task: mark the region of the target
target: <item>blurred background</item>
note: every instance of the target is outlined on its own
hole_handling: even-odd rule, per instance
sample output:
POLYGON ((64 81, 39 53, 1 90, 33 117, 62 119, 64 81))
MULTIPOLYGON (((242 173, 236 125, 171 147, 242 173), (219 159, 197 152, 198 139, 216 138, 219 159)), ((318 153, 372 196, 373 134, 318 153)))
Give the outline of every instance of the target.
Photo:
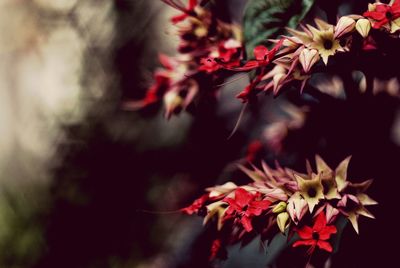
MULTIPOLYGON (((232 166, 232 161, 243 161, 248 144, 260 137, 273 143, 264 157, 271 163, 276 158, 293 168, 304 171, 304 160, 319 152, 333 167, 347 155, 354 154, 349 173, 360 179, 376 178, 371 196, 379 201, 383 210, 375 211, 377 222, 361 221, 361 239, 347 229, 347 247, 360 250, 342 250, 337 267, 359 267, 356 260, 367 254, 361 261, 381 263, 379 256, 390 256, 391 248, 376 249, 386 243, 388 237, 372 230, 387 226, 397 206, 392 198, 397 192, 397 163, 399 158, 400 128, 398 106, 398 82, 394 81, 377 82, 376 87, 390 85, 391 92, 382 91, 373 101, 367 97, 344 103, 340 96, 322 108, 313 104, 304 110, 297 92, 275 100, 267 96, 259 109, 247 114, 239 130, 231 139, 227 139, 240 113, 241 105, 234 97, 249 81, 244 79, 225 87, 218 103, 206 103, 195 117, 185 113, 166 121, 159 106, 138 112, 123 111, 120 104, 127 100, 141 98, 151 83, 153 70, 158 66, 157 57, 159 52, 174 54, 177 38, 168 20, 175 11, 156 0, 0 0, 0 267, 11 268, 40 267, 48 268, 209 267, 208 259, 212 228, 202 228, 202 218, 185 216, 173 211, 188 205, 208 187, 241 176, 232 166), (273 142, 287 136, 284 150, 273 142), (285 125, 272 124, 280 119, 285 125), (387 187, 388 180, 394 183, 394 187, 387 187), (297 105, 289 105, 288 100, 297 105)), ((231 248, 232 260, 225 263, 225 267, 262 267, 264 257, 250 250, 237 257, 237 248, 231 248)), ((229 13, 234 21, 239 22, 245 0, 217 1, 221 12, 229 13)), ((329 83, 342 88, 341 82, 333 78, 329 83)))

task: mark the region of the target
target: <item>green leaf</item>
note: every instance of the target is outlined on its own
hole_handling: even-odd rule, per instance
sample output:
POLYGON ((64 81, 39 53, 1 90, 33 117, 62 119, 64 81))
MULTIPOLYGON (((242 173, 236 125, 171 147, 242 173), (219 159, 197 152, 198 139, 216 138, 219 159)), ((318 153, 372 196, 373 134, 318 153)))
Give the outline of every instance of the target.
POLYGON ((243 22, 244 40, 246 51, 248 57, 253 57, 253 48, 260 44, 267 45, 267 39, 276 38, 280 35, 285 33, 285 27, 296 28, 301 21, 306 15, 314 4, 315 0, 250 0, 246 7, 243 22))
POLYGON ((334 237, 332 244, 333 244, 333 253, 337 253, 337 252, 339 249, 340 242, 344 229, 346 226, 348 222, 347 218, 340 216, 336 222, 337 233, 334 237))

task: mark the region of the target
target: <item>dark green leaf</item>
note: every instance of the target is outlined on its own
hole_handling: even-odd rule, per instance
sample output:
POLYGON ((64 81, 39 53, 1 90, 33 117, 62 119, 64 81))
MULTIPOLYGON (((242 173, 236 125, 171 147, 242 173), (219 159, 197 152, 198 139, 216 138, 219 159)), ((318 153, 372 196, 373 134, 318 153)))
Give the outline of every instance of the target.
POLYGON ((333 244, 333 252, 335 253, 339 250, 339 246, 341 238, 343 231, 346 226, 348 222, 347 218, 346 218, 342 216, 336 221, 337 234, 334 237, 332 244, 333 244))
POLYGON ((246 7, 243 22, 244 39, 247 55, 249 58, 253 57, 253 50, 255 46, 262 44, 266 45, 267 39, 276 38, 280 35, 285 33, 285 27, 297 28, 297 26, 309 11, 316 0, 250 0, 246 7))

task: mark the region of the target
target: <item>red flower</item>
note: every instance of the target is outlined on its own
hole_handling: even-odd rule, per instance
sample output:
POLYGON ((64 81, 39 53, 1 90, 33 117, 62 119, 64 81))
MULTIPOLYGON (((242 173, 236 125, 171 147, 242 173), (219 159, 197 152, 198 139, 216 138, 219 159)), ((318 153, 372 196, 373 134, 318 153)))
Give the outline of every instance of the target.
POLYGON ((260 159, 263 152, 264 147, 263 143, 259 140, 254 140, 249 144, 247 149, 246 160, 251 163, 257 162, 255 161, 259 159, 260 159))
POLYGON ((284 40, 285 39, 281 39, 271 50, 268 50, 268 48, 262 45, 255 47, 253 51, 255 59, 247 61, 244 65, 240 67, 232 66, 227 65, 222 59, 218 59, 223 68, 230 70, 237 71, 248 71, 252 70, 256 68, 263 67, 267 65, 271 62, 282 45, 284 40))
POLYGON ((136 101, 131 101, 124 103, 123 108, 129 110, 138 110, 142 108, 155 103, 159 101, 170 86, 171 84, 171 80, 168 76, 165 71, 162 71, 154 73, 154 82, 151 86, 147 91, 145 96, 143 99, 136 101))
POLYGON ((334 225, 326 225, 326 217, 324 212, 321 212, 317 217, 314 223, 313 227, 305 226, 302 228, 297 230, 298 234, 302 240, 296 241, 293 245, 293 247, 301 246, 303 245, 307 246, 311 246, 309 250, 309 255, 313 252, 316 246, 325 251, 332 252, 332 247, 327 241, 333 233, 334 234, 338 231, 334 225))
POLYGON ((181 209, 181 211, 188 214, 189 215, 191 215, 195 213, 198 213, 199 209, 201 209, 209 199, 209 195, 208 193, 201 196, 201 197, 197 199, 189 206, 185 208, 181 209))
MULTIPOLYGON (((282 39, 270 50, 264 46, 261 45, 254 48, 254 52, 255 60, 251 60, 246 63, 241 67, 230 66, 220 62, 225 69, 237 71, 249 71, 260 67, 264 67, 268 65, 273 59, 283 43, 284 39, 282 39)), ((266 73, 262 72, 256 76, 246 88, 235 97, 242 100, 243 103, 247 102, 252 94, 257 92, 257 86, 261 81, 265 74, 266 73)))
MULTIPOLYGON (((200 62, 202 64, 199 68, 200 71, 206 71, 207 73, 211 73, 216 71, 222 68, 231 69, 239 65, 240 63, 239 59, 241 48, 241 44, 237 41, 233 39, 223 41, 218 44, 218 50, 216 51, 217 57, 212 57, 210 56, 206 58, 202 58, 200 62), (221 60, 224 64, 219 64, 221 60)), ((211 55, 215 54, 211 51, 211 55)))
POLYGON ((169 87, 170 85, 170 79, 163 74, 161 73, 155 73, 154 76, 155 83, 149 88, 143 101, 144 106, 157 102, 162 96, 169 87))
POLYGON ((209 259, 211 261, 217 258, 224 259, 228 258, 227 257, 227 253, 225 249, 222 244, 221 240, 219 239, 215 239, 212 244, 209 259))
POLYGON ((257 92, 257 87, 258 83, 260 83, 264 74, 261 73, 261 74, 255 77, 253 81, 251 81, 251 83, 245 87, 245 89, 238 94, 237 96, 236 94, 236 98, 241 99, 243 103, 246 103, 251 97, 256 95, 251 95, 257 92))
POLYGON ((219 57, 225 61, 226 62, 231 62, 233 58, 237 58, 239 55, 242 47, 241 43, 234 39, 229 39, 225 41, 219 43, 218 49, 219 53, 219 57))
POLYGON ((162 1, 178 10, 182 11, 184 13, 183 14, 172 17, 171 20, 174 24, 180 22, 184 20, 189 16, 195 15, 195 14, 194 10, 197 5, 197 0, 189 0, 188 7, 184 7, 180 2, 181 1, 167 0, 162 0, 162 1))
POLYGON ((201 66, 197 69, 200 71, 204 71, 208 73, 212 73, 222 68, 221 67, 213 58, 207 57, 209 58, 202 58, 200 61, 201 66))
POLYGON ((400 17, 400 0, 396 0, 392 5, 382 4, 377 4, 375 5, 375 9, 374 11, 370 11, 364 12, 363 16, 374 20, 375 21, 372 26, 374 27, 372 28, 378 29, 390 22, 400 17))
POLYGON ((235 199, 229 198, 225 198, 223 201, 228 203, 230 205, 226 211, 227 218, 233 217, 237 217, 247 232, 251 232, 253 228, 250 220, 255 216, 259 216, 265 210, 270 206, 271 202, 268 200, 258 200, 261 194, 258 191, 256 194, 252 194, 249 192, 241 188, 237 188, 235 191, 235 199))
POLYGON ((171 76, 175 69, 177 65, 177 63, 174 59, 163 54, 159 54, 159 60, 161 64, 164 68, 155 72, 153 76, 154 83, 151 86, 147 91, 145 96, 142 100, 125 103, 124 106, 126 109, 135 110, 139 109, 157 102, 159 101, 170 87, 173 82, 171 76))

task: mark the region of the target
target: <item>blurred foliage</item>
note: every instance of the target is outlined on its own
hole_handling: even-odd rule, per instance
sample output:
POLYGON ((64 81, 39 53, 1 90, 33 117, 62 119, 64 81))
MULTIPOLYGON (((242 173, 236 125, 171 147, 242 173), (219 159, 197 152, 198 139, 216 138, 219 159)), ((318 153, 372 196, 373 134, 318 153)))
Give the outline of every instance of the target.
POLYGON ((315 0, 303 0, 299 1, 293 0, 250 0, 245 9, 243 24, 244 39, 247 55, 249 58, 253 58, 253 49, 258 45, 267 45, 269 39, 277 38, 286 32, 285 27, 296 28, 297 26, 307 14, 314 4, 315 0))
POLYGON ((14 268, 15 267, 32 267, 44 251, 45 247, 43 223, 43 218, 44 214, 48 209, 47 203, 44 199, 47 194, 43 192, 43 188, 37 185, 31 185, 29 192, 27 189, 9 190, 2 189, 0 207, 0 267, 14 268), (39 193, 43 194, 39 197, 39 193))

